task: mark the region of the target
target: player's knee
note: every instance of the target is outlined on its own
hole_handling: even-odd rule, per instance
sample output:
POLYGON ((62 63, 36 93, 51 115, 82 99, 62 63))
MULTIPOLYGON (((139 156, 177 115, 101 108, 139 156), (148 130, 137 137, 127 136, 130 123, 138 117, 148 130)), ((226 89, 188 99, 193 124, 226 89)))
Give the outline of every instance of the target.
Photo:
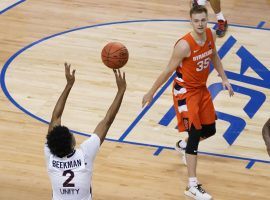
POLYGON ((189 133, 189 137, 187 142, 186 151, 187 154, 197 155, 197 152, 200 139, 201 135, 201 130, 196 130, 194 126, 192 125, 190 130, 189 133))
POLYGON ((210 137, 214 135, 215 135, 216 131, 216 127, 214 122, 213 124, 207 125, 202 125, 202 129, 201 138, 205 139, 210 137))

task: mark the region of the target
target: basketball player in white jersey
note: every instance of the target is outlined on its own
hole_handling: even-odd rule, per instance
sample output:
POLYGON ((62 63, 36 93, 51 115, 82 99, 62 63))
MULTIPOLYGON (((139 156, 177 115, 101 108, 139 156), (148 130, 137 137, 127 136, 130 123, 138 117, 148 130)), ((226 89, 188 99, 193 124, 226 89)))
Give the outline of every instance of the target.
POLYGON ((65 63, 65 74, 67 83, 65 88, 58 100, 53 112, 47 136, 47 142, 44 147, 48 173, 51 181, 53 193, 51 198, 54 200, 92 200, 91 182, 93 170, 93 163, 100 146, 104 140, 107 133, 120 107, 126 88, 125 73, 121 74, 120 70, 114 70, 118 91, 114 100, 107 112, 103 120, 98 124, 90 138, 89 138, 82 143, 78 149, 74 149, 76 144, 74 136, 67 127, 61 125, 61 118, 68 95, 75 81, 75 69, 70 74, 70 64, 65 63))

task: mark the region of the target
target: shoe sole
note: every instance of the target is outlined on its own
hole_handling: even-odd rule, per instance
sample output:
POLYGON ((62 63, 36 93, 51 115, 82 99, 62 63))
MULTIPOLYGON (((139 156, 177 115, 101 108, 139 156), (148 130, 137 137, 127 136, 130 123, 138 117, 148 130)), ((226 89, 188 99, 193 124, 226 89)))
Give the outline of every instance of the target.
POLYGON ((205 199, 197 197, 190 192, 185 190, 184 193, 185 195, 190 197, 196 200, 213 200, 213 198, 209 199, 205 199))

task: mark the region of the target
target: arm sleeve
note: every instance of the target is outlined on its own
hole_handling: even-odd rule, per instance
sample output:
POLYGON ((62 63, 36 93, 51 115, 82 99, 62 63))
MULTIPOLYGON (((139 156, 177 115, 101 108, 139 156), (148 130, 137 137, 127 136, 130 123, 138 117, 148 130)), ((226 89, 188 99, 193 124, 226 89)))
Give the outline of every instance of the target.
POLYGON ((81 150, 82 150, 84 155, 85 155, 85 158, 91 160, 89 161, 94 161, 95 158, 97 154, 100 147, 100 139, 96 134, 92 134, 91 137, 84 141, 80 146, 81 150))

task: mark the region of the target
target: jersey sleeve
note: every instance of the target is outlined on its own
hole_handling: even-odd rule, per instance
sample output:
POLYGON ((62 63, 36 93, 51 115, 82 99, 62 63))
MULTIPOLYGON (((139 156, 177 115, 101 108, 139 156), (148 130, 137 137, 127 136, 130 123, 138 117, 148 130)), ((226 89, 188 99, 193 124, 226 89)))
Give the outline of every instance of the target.
POLYGON ((92 134, 90 138, 89 138, 80 145, 81 151, 82 149, 84 156, 85 154, 85 158, 91 161, 94 161, 95 158, 97 153, 98 153, 98 151, 100 147, 100 139, 96 134, 92 134))

